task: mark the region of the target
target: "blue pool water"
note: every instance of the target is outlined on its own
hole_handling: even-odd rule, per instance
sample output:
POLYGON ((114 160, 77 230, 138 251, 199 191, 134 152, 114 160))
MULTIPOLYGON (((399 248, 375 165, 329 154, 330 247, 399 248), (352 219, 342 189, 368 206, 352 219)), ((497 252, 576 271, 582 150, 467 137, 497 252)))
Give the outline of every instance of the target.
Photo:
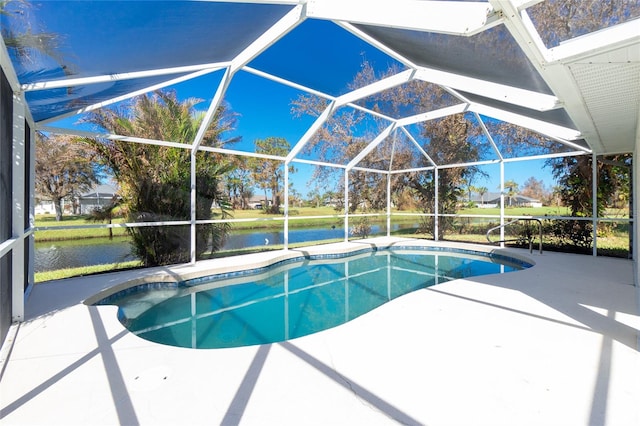
POLYGON ((308 259, 302 258, 284 262, 249 273, 237 273, 214 276, 178 283, 163 283, 145 284, 119 292, 97 303, 119 305, 119 319, 130 331, 147 340, 174 346, 194 348, 221 348, 261 344, 289 340, 337 326, 360 316, 399 296, 453 279, 518 270, 530 265, 512 259, 482 256, 476 254, 447 253, 413 249, 384 249, 340 258, 308 259))

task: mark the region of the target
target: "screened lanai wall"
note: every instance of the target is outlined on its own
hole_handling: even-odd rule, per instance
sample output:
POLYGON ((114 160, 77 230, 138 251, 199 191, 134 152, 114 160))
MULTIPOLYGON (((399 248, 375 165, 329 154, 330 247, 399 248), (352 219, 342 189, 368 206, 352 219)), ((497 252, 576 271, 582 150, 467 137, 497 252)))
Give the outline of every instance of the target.
MULTIPOLYGON (((565 13, 560 2, 519 1, 439 2, 408 0, 396 2, 283 1, 236 2, 42 2, 10 2, 3 4, 0 62, 2 66, 2 224, 0 230, 3 329, 23 317, 24 289, 33 283, 33 142, 37 131, 146 145, 176 147, 190 152, 191 215, 187 218, 166 218, 116 225, 122 227, 188 227, 190 259, 196 261, 196 225, 219 221, 199 218, 196 213, 197 158, 205 152, 240 158, 265 158, 281 162, 284 179, 284 215, 281 219, 287 248, 289 223, 297 218, 289 214, 289 183, 298 178, 287 166, 334 168, 342 181, 344 206, 349 204, 349 187, 355 173, 366 173, 388 180, 413 173, 430 174, 434 180, 447 168, 495 165, 499 171, 502 194, 500 224, 504 223, 504 165, 537 159, 579 155, 592 156, 634 152, 638 143, 640 68, 638 24, 640 6, 634 1, 615 2, 619 10, 594 10, 595 22, 578 15, 570 17, 572 32, 560 33, 553 28, 551 17, 565 13), (115 134, 81 122, 94 110, 120 107, 135 97, 159 89, 172 89, 182 98, 197 97, 203 100, 197 107, 205 116, 193 140, 158 140, 134 134, 115 134), (442 158, 422 131, 423 125, 454 116, 466 116, 476 130, 479 155, 452 162, 442 158), (203 139, 219 107, 224 105, 240 115, 238 128, 227 136, 242 136, 246 143, 207 145, 203 139), (516 125, 539 136, 539 143, 518 150, 491 131, 498 122, 516 125), (286 154, 256 154, 253 139, 285 136, 292 146, 286 154), (328 135, 344 135, 341 145, 333 145, 327 152, 359 146, 348 154, 320 156, 328 135), (291 101, 305 99, 311 108, 299 118, 290 115, 291 101), (438 95, 415 102, 415 94, 426 92, 438 95), (400 163, 398 152, 408 154, 414 161, 400 163), (371 74, 361 74, 365 64, 371 67, 371 74), (351 126, 348 117, 359 117, 351 126)), ((345 211, 336 215, 344 221, 344 239, 354 217, 345 211)), ((387 188, 387 228, 388 233, 392 219, 390 195, 387 188)), ((441 212, 424 213, 433 217, 435 237, 441 212)))

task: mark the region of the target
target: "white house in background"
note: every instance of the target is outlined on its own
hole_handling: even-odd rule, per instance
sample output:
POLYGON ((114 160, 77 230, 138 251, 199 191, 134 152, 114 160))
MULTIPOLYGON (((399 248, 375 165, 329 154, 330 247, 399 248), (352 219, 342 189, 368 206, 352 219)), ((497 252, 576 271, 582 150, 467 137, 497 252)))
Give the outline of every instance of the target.
MULTIPOLYGON (((117 186, 109 184, 100 184, 95 186, 88 191, 82 194, 74 200, 70 198, 63 199, 62 205, 64 214, 69 214, 73 213, 73 209, 74 201, 78 209, 76 214, 89 214, 94 210, 109 204, 117 192, 117 186)), ((55 208, 52 200, 39 199, 35 206, 35 214, 55 214, 55 208)))
POLYGON ((80 209, 79 214, 89 214, 94 210, 105 206, 111 203, 118 190, 116 186, 108 184, 102 184, 96 186, 89 191, 81 195, 78 200, 80 209))
POLYGON ((268 199, 263 195, 261 196, 254 196, 249 199, 248 203, 248 207, 252 209, 262 209, 271 205, 271 201, 268 199))
MULTIPOLYGON (((471 200, 473 202, 480 208, 492 208, 499 207, 500 203, 500 192, 488 192, 482 197, 476 193, 472 193, 471 200)), ((540 200, 518 194, 514 195, 511 199, 505 194, 505 206, 507 207, 511 206, 516 207, 542 207, 542 203, 540 200)))
POLYGON ((477 207, 482 208, 492 208, 499 207, 500 197, 500 192, 486 192, 482 197, 477 193, 472 193, 470 201, 474 203, 477 207))

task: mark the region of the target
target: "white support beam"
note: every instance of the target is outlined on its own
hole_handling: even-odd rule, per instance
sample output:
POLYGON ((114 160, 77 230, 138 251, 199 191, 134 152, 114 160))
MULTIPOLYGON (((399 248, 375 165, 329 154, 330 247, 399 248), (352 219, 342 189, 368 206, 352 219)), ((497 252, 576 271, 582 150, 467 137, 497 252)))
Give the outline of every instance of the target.
POLYGON ((434 166, 430 166, 426 167, 422 167, 406 169, 396 170, 389 172, 391 174, 399 174, 417 172, 421 172, 434 170, 437 168, 434 166))
POLYGON ((391 123, 397 121, 396 119, 384 114, 372 110, 353 103, 348 103, 350 104, 345 105, 354 109, 359 110, 374 117, 376 117, 382 119, 391 123))
POLYGON ((257 56, 298 25, 304 20, 304 6, 298 5, 290 11, 270 28, 263 33, 232 60, 230 65, 225 74, 204 117, 200 127, 193 141, 193 150, 198 150, 211 123, 219 106, 221 105, 225 93, 235 73, 257 56))
POLYGON ((539 71, 544 63, 548 62, 548 51, 537 31, 526 12, 521 6, 519 2, 507 0, 489 0, 496 11, 500 11, 503 16, 505 26, 528 58, 539 71))
POLYGON ((21 96, 14 94, 13 98, 12 137, 13 150, 12 173, 12 198, 13 204, 12 225, 12 237, 16 239, 12 249, 12 273, 11 284, 12 302, 11 316, 13 322, 22 322, 24 318, 25 299, 24 290, 28 277, 24 275, 25 255, 25 227, 24 222, 29 213, 26 211, 27 199, 30 195, 29 188, 25 188, 25 173, 30 165, 26 163, 25 130, 25 117, 24 112, 26 108, 21 96))
POLYGON ((464 103, 455 105, 423 113, 411 116, 397 120, 397 126, 404 126, 413 124, 437 119, 461 113, 466 112, 469 105, 464 103))
POLYGON ((344 200, 343 204, 344 208, 344 241, 348 243, 349 231, 349 170, 345 168, 344 173, 344 196, 343 200, 344 200))
POLYGON ((288 165, 299 153, 304 147, 312 138, 313 136, 327 120, 331 115, 336 108, 336 102, 332 101, 325 109, 323 112, 308 129, 305 133, 292 149, 289 153, 286 158, 285 165, 288 165))
POLYGON ((225 93, 231 81, 233 74, 229 67, 225 72, 213 98, 199 128, 192 145, 192 148, 195 152, 199 148, 210 125, 214 117, 217 110, 221 104, 225 93))
MULTIPOLYGON (((640 128, 637 128, 632 161, 630 172, 631 176, 631 196, 633 201, 631 208, 630 217, 632 220, 631 243, 631 247, 633 263, 633 276, 636 293, 636 306, 640 306, 640 255, 639 251, 640 247, 640 208, 639 204, 640 198, 640 128)), ((640 348, 640 335, 638 335, 637 342, 640 348)), ((640 113, 638 117, 638 122, 640 122, 640 113)))
POLYGON ((469 108, 470 111, 483 115, 507 122, 518 125, 548 136, 568 141, 580 139, 582 135, 578 130, 573 129, 553 124, 521 115, 509 112, 496 108, 476 103, 472 103, 469 108))
POLYGON ((341 96, 336 99, 336 104, 338 107, 372 95, 380 92, 400 85, 409 82, 412 78, 415 71, 413 70, 406 70, 392 76, 388 77, 347 93, 341 96))
MULTIPOLYGON (((457 163, 448 165, 438 166, 439 169, 477 166, 494 164, 502 162, 506 164, 509 163, 537 160, 544 160, 553 158, 569 157, 587 155, 591 155, 591 152, 579 151, 573 151, 569 152, 566 152, 550 154, 545 154, 530 156, 499 159, 489 160, 485 160, 463 163, 457 163)), ((436 166, 428 166, 426 167, 421 167, 391 171, 392 174, 417 172, 433 170, 436 166)), ((354 171, 359 168, 354 167, 354 171)))
POLYGON ((437 167, 437 165, 433 160, 428 154, 420 145, 406 128, 402 127, 401 128, 402 130, 409 139, 424 157, 431 163, 433 167, 437 167))
POLYGON ((531 156, 521 157, 507 158, 503 159, 504 163, 508 163, 525 161, 540 160, 545 160, 553 158, 571 157, 587 155, 591 155, 591 152, 581 151, 571 151, 569 152, 562 152, 550 154, 533 155, 531 156))
POLYGON ((310 164, 318 166, 337 168, 346 169, 346 165, 342 164, 337 164, 319 161, 305 159, 301 159, 295 158, 290 161, 295 163, 310 164))
POLYGON ((389 171, 385 170, 362 167, 355 166, 350 169, 350 170, 355 171, 359 171, 371 173, 382 174, 389 174, 389 171))
POLYGON ((545 0, 512 0, 515 7, 520 11, 521 11, 544 1, 545 0))
POLYGON ((505 233, 504 232, 505 217, 504 192, 505 171, 504 166, 504 161, 499 162, 500 178, 500 237, 500 247, 504 248, 505 233))
POLYGON ((477 166, 482 165, 488 165, 500 163, 503 160, 496 159, 491 160, 487 160, 475 161, 463 163, 459 163, 442 165, 438 166, 438 169, 442 169, 461 168, 477 166))
POLYGON ((309 0, 307 4, 307 16, 311 18, 344 21, 361 24, 456 35, 467 35, 500 23, 500 16, 495 14, 491 6, 485 2, 426 1, 416 0, 396 0, 392 2, 380 0, 351 0, 347 2, 340 0, 309 0))
POLYGON ((197 210, 196 206, 197 200, 196 187, 197 181, 197 152, 195 149, 190 151, 190 264, 195 265, 197 258, 197 235, 196 230, 197 210))
POLYGON ((16 244, 17 239, 16 238, 12 238, 10 239, 5 241, 1 243, 0 244, 0 258, 4 256, 6 254, 13 249, 16 244))
POLYGON ((434 240, 439 242, 439 169, 436 167, 434 170, 434 240))
POLYGON ((134 79, 184 73, 192 73, 202 71, 213 72, 227 67, 230 63, 215 63, 178 67, 124 73, 120 73, 79 78, 71 78, 40 82, 36 82, 22 85, 22 90, 26 92, 80 86, 101 83, 106 83, 134 79))
POLYGON ((395 129, 396 125, 397 124, 393 123, 386 128, 365 148, 353 159, 347 164, 346 170, 349 171, 355 166, 374 149, 387 137, 389 136, 391 132, 395 129))
POLYGON ((14 93, 18 93, 21 90, 19 81, 16 74, 11 60, 8 53, 6 46, 2 37, 0 37, 0 65, 14 93))
POLYGON ((217 71, 219 69, 215 68, 199 71, 150 86, 110 99, 98 103, 83 107, 79 109, 44 120, 39 121, 37 125, 43 125, 63 119, 95 110, 147 93, 180 83, 192 79, 217 71))
POLYGON ((474 112, 475 113, 473 113, 476 119, 479 123, 483 132, 489 141, 492 147, 492 148, 500 160, 504 160, 504 159, 492 136, 489 132, 484 122, 480 116, 479 114, 474 112))
POLYGON ((416 69, 419 67, 415 63, 379 41, 375 38, 368 35, 348 22, 340 21, 335 22, 335 23, 351 33, 394 59, 403 64, 408 68, 416 69))
POLYGON ((92 138, 115 140, 144 144, 170 147, 186 149, 190 149, 192 145, 181 143, 165 141, 143 138, 113 134, 94 132, 79 130, 53 127, 49 126, 39 126, 36 130, 58 134, 92 138))
POLYGON ((284 167, 284 230, 284 250, 288 250, 289 246, 289 168, 286 164, 284 167))
POLYGON ((330 95, 308 87, 274 75, 265 72, 248 66, 244 66, 241 70, 275 82, 314 95, 331 101, 335 100, 335 96, 330 95))
MULTIPOLYGON (((564 63, 578 61, 590 58, 596 51, 600 54, 604 52, 629 47, 633 47, 640 43, 640 32, 638 19, 623 23, 566 41, 558 46, 549 49, 548 54, 548 59, 550 63, 560 62, 564 63)), ((636 60, 640 53, 640 49, 635 46, 636 60)))
POLYGON ((228 155, 232 155, 244 157, 260 158, 285 162, 286 158, 281 156, 266 154, 257 153, 245 151, 233 150, 222 148, 218 148, 205 146, 201 146, 199 149, 203 151, 213 152, 228 155))
POLYGON ((597 256, 597 241, 598 209, 598 177, 597 160, 597 156, 595 152, 592 153, 592 240, 592 254, 594 257, 597 256))
POLYGON ((558 98, 555 96, 501 84, 427 68, 421 67, 416 71, 415 78, 424 81, 475 94, 481 96, 539 111, 546 111, 556 109, 562 106, 558 98))
POLYGON ((305 20, 304 16, 305 6, 299 4, 290 11, 270 28, 261 35, 252 43, 233 59, 230 68, 233 74, 240 69, 265 50, 305 20))

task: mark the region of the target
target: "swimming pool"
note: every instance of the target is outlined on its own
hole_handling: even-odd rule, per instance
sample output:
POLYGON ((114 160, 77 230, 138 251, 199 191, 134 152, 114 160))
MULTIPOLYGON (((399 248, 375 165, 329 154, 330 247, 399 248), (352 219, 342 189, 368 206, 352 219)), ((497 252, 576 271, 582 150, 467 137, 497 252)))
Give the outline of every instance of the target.
POLYGON ((157 343, 190 348, 223 348, 270 343, 292 339, 334 327, 354 319, 399 296, 454 279, 519 270, 532 265, 517 259, 468 251, 435 251, 413 247, 371 250, 349 255, 323 255, 316 258, 300 257, 255 270, 215 275, 176 283, 150 283, 129 288, 102 299, 96 305, 118 305, 118 317, 125 327, 140 337, 157 343))

